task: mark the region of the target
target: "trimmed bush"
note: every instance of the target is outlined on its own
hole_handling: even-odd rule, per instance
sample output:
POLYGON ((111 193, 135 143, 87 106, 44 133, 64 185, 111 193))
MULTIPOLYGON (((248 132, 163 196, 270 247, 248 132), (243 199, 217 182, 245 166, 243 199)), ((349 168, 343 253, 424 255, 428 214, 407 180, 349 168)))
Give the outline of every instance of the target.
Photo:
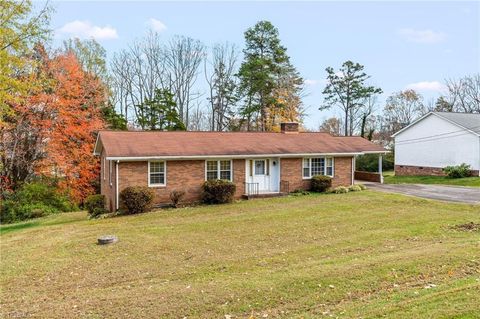
POLYGON ((471 174, 471 169, 470 165, 463 163, 462 164, 455 166, 448 166, 444 168, 443 167, 443 172, 445 172, 449 178, 460 178, 469 177, 471 174))
POLYGON ((127 208, 127 214, 133 214, 142 213, 148 211, 151 207, 153 201, 154 195, 153 190, 147 187, 135 186, 126 188, 120 192, 120 199, 123 207, 127 208))
POLYGON ((179 203, 182 199, 185 196, 186 192, 182 190, 175 190, 170 193, 170 199, 172 202, 172 206, 176 208, 177 208, 179 203))
POLYGON ((368 188, 363 184, 355 184, 361 188, 361 190, 365 190, 368 188))
POLYGON ((211 204, 215 204, 228 203, 233 201, 236 189, 236 185, 230 181, 224 180, 209 180, 203 183, 202 190, 202 199, 204 203, 211 204))
POLYGON ((311 192, 301 189, 297 189, 290 193, 290 194, 294 196, 298 196, 309 195, 310 193, 311 192))
POLYGON ((358 185, 352 185, 348 188, 350 192, 362 191, 362 188, 358 185))
POLYGON ((88 213, 90 216, 90 218, 95 218, 99 216, 108 212, 105 208, 105 204, 106 200, 105 196, 100 194, 95 194, 97 195, 91 195, 87 197, 84 203, 85 208, 87 209, 88 213))
POLYGON ((349 192, 349 188, 343 186, 339 186, 333 189, 333 193, 338 194, 342 194, 347 193, 349 192))
POLYGON ((316 175, 312 177, 311 182, 311 191, 316 192, 326 192, 331 186, 332 181, 331 177, 322 175, 316 175))

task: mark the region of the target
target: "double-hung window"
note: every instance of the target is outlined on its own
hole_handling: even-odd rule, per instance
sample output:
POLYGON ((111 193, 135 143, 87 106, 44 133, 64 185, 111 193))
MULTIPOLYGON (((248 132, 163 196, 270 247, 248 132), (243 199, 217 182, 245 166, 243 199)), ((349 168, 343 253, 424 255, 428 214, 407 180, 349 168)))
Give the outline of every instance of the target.
POLYGON ((232 161, 230 160, 209 160, 207 161, 206 162, 206 180, 211 180, 220 179, 232 181, 232 161))
POLYGON ((150 187, 161 186, 165 186, 166 184, 166 173, 165 175, 166 169, 165 162, 163 161, 151 161, 150 163, 149 161, 148 174, 148 184, 150 187))
POLYGON ((318 175, 326 175, 332 177, 334 176, 334 162, 333 157, 318 157, 314 158, 303 158, 303 178, 307 179, 313 176, 318 175))

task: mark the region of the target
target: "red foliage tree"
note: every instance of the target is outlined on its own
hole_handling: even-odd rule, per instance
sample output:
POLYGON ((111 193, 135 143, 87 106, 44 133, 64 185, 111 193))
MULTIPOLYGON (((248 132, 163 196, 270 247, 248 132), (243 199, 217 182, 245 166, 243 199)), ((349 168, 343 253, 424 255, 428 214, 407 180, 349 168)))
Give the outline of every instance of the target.
POLYGON ((38 44, 32 57, 32 73, 28 75, 31 79, 30 88, 26 95, 11 105, 12 111, 0 127, 0 171, 1 175, 0 184, 1 190, 14 190, 37 175, 44 175, 58 178, 59 191, 67 192, 75 203, 80 203, 95 190, 94 186, 99 174, 99 161, 93 155, 96 132, 106 126, 102 116, 102 109, 108 98, 106 88, 101 79, 90 73, 84 71, 74 54, 62 52, 51 57, 42 46, 38 44))
POLYGON ((101 110, 107 100, 106 90, 104 85, 99 78, 84 71, 73 53, 61 53, 48 62, 48 68, 55 83, 53 90, 56 100, 52 103, 55 113, 46 150, 48 154, 43 163, 43 173, 59 177, 59 189, 67 191, 73 200, 78 203, 82 202, 84 198, 95 191, 94 183, 99 174, 99 160, 92 155, 95 141, 95 133, 106 126, 102 116, 101 110))

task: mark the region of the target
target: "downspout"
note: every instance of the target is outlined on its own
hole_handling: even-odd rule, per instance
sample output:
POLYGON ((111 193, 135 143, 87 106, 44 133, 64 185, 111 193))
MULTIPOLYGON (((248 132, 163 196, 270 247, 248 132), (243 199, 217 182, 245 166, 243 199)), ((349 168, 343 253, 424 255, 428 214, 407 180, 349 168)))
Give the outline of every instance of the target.
POLYGON ((115 186, 116 194, 116 211, 118 211, 119 207, 119 193, 118 189, 119 181, 118 183, 119 178, 118 171, 119 173, 118 166, 120 161, 118 159, 116 162, 116 171, 115 176, 116 188, 115 186))
POLYGON ((382 184, 384 183, 383 170, 383 166, 382 161, 383 157, 381 153, 378 158, 378 171, 380 175, 380 183, 382 184))
POLYGON ((353 185, 355 180, 354 173, 355 175, 356 157, 357 156, 353 156, 352 158, 351 169, 351 184, 353 185))

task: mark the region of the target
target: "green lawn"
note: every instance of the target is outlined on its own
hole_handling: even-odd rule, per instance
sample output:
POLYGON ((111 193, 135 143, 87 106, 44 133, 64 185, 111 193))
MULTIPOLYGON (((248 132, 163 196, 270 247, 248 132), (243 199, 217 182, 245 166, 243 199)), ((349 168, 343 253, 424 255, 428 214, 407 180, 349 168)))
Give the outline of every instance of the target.
POLYGON ((439 202, 396 195, 366 191, 339 195, 315 195, 248 201, 227 205, 164 210, 140 215, 88 221, 84 212, 67 213, 29 222, 1 227, 0 318, 224 318, 227 314, 234 318, 320 318, 331 316, 343 318, 480 318, 480 231, 465 232, 453 229, 453 225, 480 221, 480 206, 439 202), (118 243, 105 246, 96 245, 96 238, 103 234, 115 234, 120 238, 118 243))
POLYGON ((442 176, 395 176, 393 171, 384 172, 384 182, 387 184, 400 184, 404 183, 413 184, 440 184, 461 186, 476 187, 480 187, 480 177, 472 177, 453 179, 448 177, 442 176))

